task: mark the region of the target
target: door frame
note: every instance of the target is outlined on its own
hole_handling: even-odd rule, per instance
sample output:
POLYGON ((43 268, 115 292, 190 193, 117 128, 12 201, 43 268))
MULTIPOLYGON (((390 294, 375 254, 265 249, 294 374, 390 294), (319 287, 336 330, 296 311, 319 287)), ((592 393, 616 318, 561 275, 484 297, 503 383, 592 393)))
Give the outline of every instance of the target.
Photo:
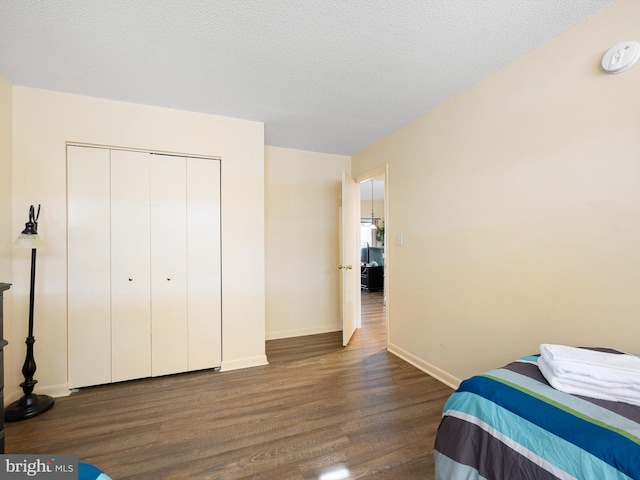
MULTIPOLYGON (((388 163, 379 167, 365 172, 357 176, 353 177, 358 186, 363 182, 382 176, 384 177, 384 194, 383 205, 385 228, 385 238, 384 251, 385 255, 384 262, 384 277, 385 319, 386 345, 389 345, 389 329, 390 321, 389 310, 391 287, 391 276, 392 268, 389 268, 391 255, 388 248, 389 240, 389 200, 388 163)), ((357 321, 358 321, 357 328, 361 328, 362 324, 361 295, 358 295, 356 299, 357 321)), ((361 237, 358 233, 358 243, 361 237)), ((358 210, 360 210, 360 201, 358 205, 358 210)), ((360 222, 360 215, 357 220, 360 222)))

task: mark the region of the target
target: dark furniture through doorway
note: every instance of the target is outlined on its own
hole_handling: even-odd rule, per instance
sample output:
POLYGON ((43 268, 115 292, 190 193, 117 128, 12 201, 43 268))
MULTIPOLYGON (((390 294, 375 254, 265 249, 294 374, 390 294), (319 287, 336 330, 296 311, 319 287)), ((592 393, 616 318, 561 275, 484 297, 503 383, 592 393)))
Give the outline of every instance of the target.
POLYGON ((367 292, 378 291, 382 291, 384 286, 384 266, 361 266, 361 289, 367 292))

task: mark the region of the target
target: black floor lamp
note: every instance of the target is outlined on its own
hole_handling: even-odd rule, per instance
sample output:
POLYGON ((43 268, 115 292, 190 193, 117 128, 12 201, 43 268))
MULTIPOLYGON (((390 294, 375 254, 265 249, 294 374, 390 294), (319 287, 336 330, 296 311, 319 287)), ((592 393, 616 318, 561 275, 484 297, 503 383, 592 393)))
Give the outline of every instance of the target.
POLYGON ((36 370, 33 348, 35 341, 33 334, 33 322, 35 283, 36 249, 43 244, 37 232, 37 222, 40 211, 40 204, 36 214, 32 205, 29 210, 29 221, 25 224, 25 228, 16 241, 15 246, 25 248, 31 248, 31 269, 28 335, 26 339, 27 350, 22 372, 25 379, 20 385, 23 390, 24 396, 7 407, 4 413, 4 420, 8 422, 23 420, 36 416, 50 409, 54 403, 54 399, 46 395, 38 395, 33 393, 34 387, 37 382, 33 377, 36 370))

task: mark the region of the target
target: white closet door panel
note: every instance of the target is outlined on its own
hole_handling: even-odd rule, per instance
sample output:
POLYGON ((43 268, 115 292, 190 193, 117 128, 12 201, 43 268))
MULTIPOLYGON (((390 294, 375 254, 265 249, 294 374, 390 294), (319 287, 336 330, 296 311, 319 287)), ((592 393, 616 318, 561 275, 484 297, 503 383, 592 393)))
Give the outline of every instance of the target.
POLYGON ((186 159, 182 157, 175 157, 163 155, 151 155, 151 295, 152 301, 151 322, 152 376, 183 372, 187 370, 187 280, 186 183, 186 159))
POLYGON ((68 366, 69 383, 72 388, 111 382, 110 251, 110 167, 109 150, 104 149, 69 146, 67 150, 68 240, 68 366))
POLYGON ((187 248, 188 282, 188 340, 189 346, 188 367, 189 371, 221 366, 221 275, 220 214, 220 161, 189 158, 187 163, 187 234, 188 244, 187 248))
POLYGON ((112 259, 111 273, 112 301, 112 379, 116 381, 147 377, 151 375, 150 312, 150 244, 149 163, 150 154, 144 153, 113 150, 111 154, 111 237, 112 259))

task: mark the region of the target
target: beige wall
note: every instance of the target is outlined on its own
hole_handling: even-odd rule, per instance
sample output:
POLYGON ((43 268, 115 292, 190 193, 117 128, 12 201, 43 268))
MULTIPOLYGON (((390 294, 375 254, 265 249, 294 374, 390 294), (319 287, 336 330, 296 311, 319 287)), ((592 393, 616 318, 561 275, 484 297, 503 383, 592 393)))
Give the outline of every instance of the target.
MULTIPOLYGON (((11 259, 12 251, 11 246, 14 239, 11 218, 12 199, 11 195, 12 147, 12 86, 0 76, 0 217, 0 283, 12 283, 12 268, 11 259)), ((3 311, 4 323, 4 338, 11 336, 12 321, 13 289, 4 292, 4 307, 3 311)), ((17 379, 21 371, 8 371, 5 367, 5 384, 17 386, 22 380, 17 379)), ((24 339, 17 345, 24 346, 24 339)), ((4 348, 5 355, 9 347, 4 348)), ((16 237, 20 232, 15 232, 16 237)))
POLYGON ((281 338, 341 330, 338 278, 338 210, 340 203, 342 171, 350 171, 350 157, 317 153, 274 147, 265 147, 266 172, 265 177, 266 192, 265 199, 266 222, 265 235, 266 259, 266 330, 267 338, 281 338))
POLYGON ((10 283, 11 273, 11 245, 13 240, 11 225, 11 207, 12 199, 11 195, 12 123, 12 86, 0 76, 0 195, 0 283, 10 283))
POLYGON ((604 51, 619 41, 640 40, 640 1, 620 0, 612 6, 389 135, 352 158, 354 176, 388 163, 388 267, 389 349, 452 384, 468 376, 538 350, 540 342, 609 346, 640 353, 640 94, 640 64, 619 75, 606 75, 599 67, 604 51), (398 233, 404 236, 403 246, 395 244, 398 233))
POLYGON ((11 164, 12 154, 12 86, 0 76, 0 199, 0 282, 5 283, 9 281, 11 274, 11 244, 13 240, 11 233, 11 174, 12 168, 11 164))
MULTIPOLYGON (((376 200, 373 202, 374 214, 374 218, 378 218, 380 222, 384 220, 384 202, 376 200)), ((370 219, 371 215, 371 200, 361 200, 360 204, 361 206, 361 218, 370 219)), ((364 184, 360 184, 360 188, 365 190, 365 194, 368 187, 365 181, 364 184)))
MULTIPOLYGON (((384 226, 385 222, 384 209, 385 211, 384 202, 382 201, 374 201, 373 204, 374 218, 378 219, 377 226, 384 226)), ((371 219, 371 200, 361 200, 360 205, 360 215, 361 219, 371 219)), ((360 188, 366 191, 367 187, 367 182, 365 182, 360 184, 360 188)), ((382 246, 381 242, 376 241, 373 246, 382 246)))
MULTIPOLYGON (((12 232, 18 232, 25 222, 30 204, 43 204, 39 230, 46 244, 38 254, 35 325, 38 391, 54 395, 63 395, 67 387, 66 260, 66 199, 65 142, 77 142, 198 155, 222 157, 223 371, 265 363, 265 326, 264 189, 264 136, 262 123, 125 103, 19 87, 13 87, 13 211, 12 232)), ((16 250, 13 255, 14 319, 27 318, 29 256, 16 250)), ((19 369, 25 352, 18 346, 25 341, 26 324, 16 320, 6 370, 19 369)), ((7 391, 8 398, 17 393, 7 391)))

